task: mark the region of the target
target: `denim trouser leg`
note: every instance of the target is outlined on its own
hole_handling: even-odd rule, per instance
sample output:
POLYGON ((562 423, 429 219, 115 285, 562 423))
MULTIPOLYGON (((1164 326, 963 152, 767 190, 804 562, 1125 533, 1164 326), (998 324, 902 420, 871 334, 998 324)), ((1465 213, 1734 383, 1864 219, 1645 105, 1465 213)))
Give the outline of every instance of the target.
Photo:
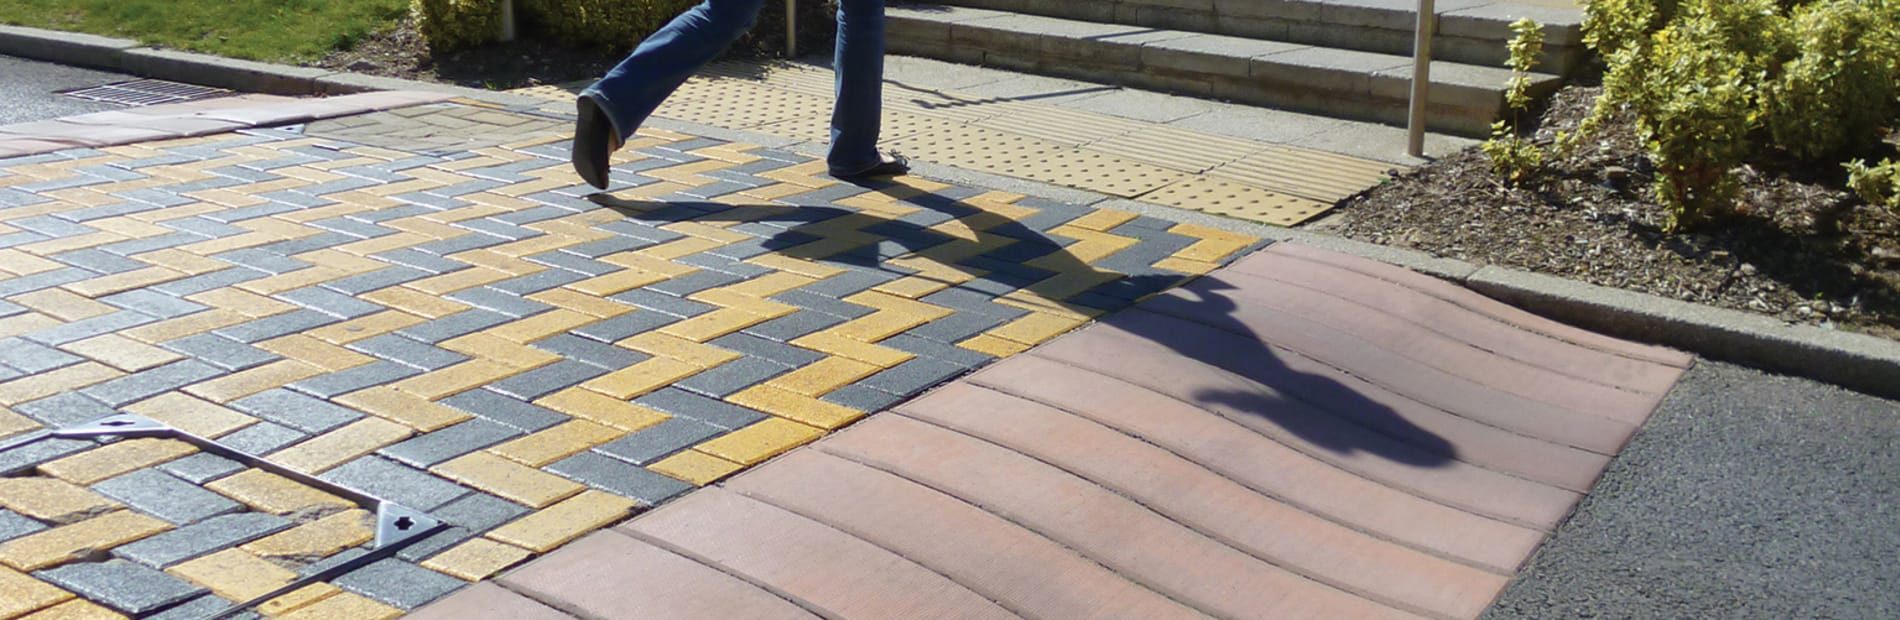
POLYGON ((703 0, 700 4, 677 16, 661 29, 648 37, 625 59, 600 80, 582 92, 582 96, 593 97, 607 113, 621 139, 629 138, 666 98, 706 63, 717 57, 731 43, 750 29, 764 0, 703 0))
POLYGON ((881 86, 885 45, 884 0, 840 0, 834 60, 836 98, 832 117, 831 146, 827 160, 830 172, 846 174, 862 172, 880 163, 881 157, 876 148, 881 120, 881 86))

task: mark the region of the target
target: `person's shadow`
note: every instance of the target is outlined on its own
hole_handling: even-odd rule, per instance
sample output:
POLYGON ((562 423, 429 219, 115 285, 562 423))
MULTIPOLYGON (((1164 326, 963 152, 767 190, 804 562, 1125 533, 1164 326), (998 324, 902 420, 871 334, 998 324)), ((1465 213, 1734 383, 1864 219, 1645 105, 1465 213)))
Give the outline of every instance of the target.
POLYGON ((1289 368, 1277 352, 1234 316, 1235 302, 1219 292, 1234 288, 1216 276, 1200 276, 1186 289, 1158 297, 1154 296, 1193 277, 1150 267, 1133 274, 1099 269, 1064 249, 1075 241, 1055 238, 1013 219, 983 215, 985 210, 956 199, 886 182, 819 190, 802 204, 799 195, 782 199, 790 204, 733 205, 708 201, 630 201, 595 193, 590 199, 638 221, 656 226, 685 221, 763 223, 778 229, 764 242, 764 248, 777 254, 872 269, 887 269, 886 261, 960 240, 929 228, 935 223, 969 217, 981 233, 1009 238, 1011 242, 953 264, 973 279, 957 285, 990 293, 1024 288, 1033 293, 1057 275, 1092 277, 1102 282, 1084 293, 1056 303, 1080 312, 1101 311, 1111 325, 1172 349, 1189 358, 1273 389, 1205 390, 1192 395, 1200 402, 1267 419, 1306 441, 1341 454, 1360 452, 1419 467, 1441 467, 1456 459, 1457 449, 1449 442, 1334 379, 1289 368), (857 191, 881 193, 921 212, 900 218, 830 206, 841 194, 857 191), (854 215, 875 220, 854 229, 864 231, 860 245, 841 249, 838 234, 823 236, 809 233, 833 219, 854 215), (1113 314, 1146 299, 1138 311, 1113 314), (1182 329, 1181 321, 1193 322, 1203 328, 1182 329))

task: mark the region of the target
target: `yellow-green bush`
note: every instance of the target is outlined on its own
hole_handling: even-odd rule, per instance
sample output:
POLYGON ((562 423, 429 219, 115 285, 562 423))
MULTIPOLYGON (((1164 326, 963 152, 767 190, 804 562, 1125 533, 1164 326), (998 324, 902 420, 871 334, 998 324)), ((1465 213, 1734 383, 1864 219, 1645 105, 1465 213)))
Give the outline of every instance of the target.
POLYGON ((598 47, 617 48, 630 47, 659 28, 679 13, 696 4, 698 0, 519 0, 523 18, 532 26, 536 36, 546 37, 563 45, 574 47, 598 47))
POLYGON ((1888 159, 1875 166, 1868 166, 1864 160, 1857 159, 1843 165, 1849 172, 1848 186, 1870 204, 1883 205, 1900 213, 1900 161, 1888 159))
POLYGON ((1508 43, 1509 63, 1514 76, 1508 85, 1505 100, 1512 119, 1496 121, 1492 127, 1492 137, 1479 146, 1491 162, 1494 172, 1514 186, 1521 184, 1539 172, 1543 165, 1544 151, 1522 135, 1522 115, 1527 112, 1531 103, 1529 74, 1541 53, 1543 42, 1543 32, 1538 22, 1524 17, 1510 26, 1518 34, 1508 43))
POLYGON ((418 20, 418 28, 435 54, 476 46, 499 40, 501 25, 501 0, 413 0, 412 9, 418 20))

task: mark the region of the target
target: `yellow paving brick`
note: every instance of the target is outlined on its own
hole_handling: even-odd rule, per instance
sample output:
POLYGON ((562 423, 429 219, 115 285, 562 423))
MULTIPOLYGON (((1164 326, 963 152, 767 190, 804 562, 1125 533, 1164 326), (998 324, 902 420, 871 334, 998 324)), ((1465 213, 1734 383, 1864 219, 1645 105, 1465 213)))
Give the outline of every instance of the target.
POLYGON ((376 416, 399 423, 422 432, 429 432, 467 420, 473 415, 388 386, 380 386, 336 397, 335 401, 376 416))
POLYGON ((822 331, 794 339, 791 344, 831 355, 845 357, 877 366, 881 368, 890 368, 914 358, 914 354, 856 340, 826 331, 822 331))
POLYGON ((79 560, 97 551, 105 551, 170 529, 171 525, 151 517, 127 510, 122 510, 38 532, 0 543, 0 562, 15 569, 30 572, 79 560))
POLYGON ((584 382, 581 387, 624 400, 643 395, 668 386, 704 370, 690 363, 665 357, 655 357, 584 382))
POLYGON ((265 558, 277 558, 300 562, 314 562, 346 549, 371 542, 375 536, 375 516, 369 510, 353 509, 332 514, 242 545, 241 550, 265 558))
POLYGON ((564 285, 568 289, 596 297, 604 297, 671 279, 675 276, 657 272, 629 268, 601 275, 564 285))
POLYGON ((488 448, 490 452, 530 466, 538 467, 617 439, 625 435, 625 431, 584 420, 573 420, 488 448))
POLYGON ((227 549, 216 553, 202 557, 168 568, 165 572, 208 588, 214 593, 227 599, 245 601, 268 593, 294 581, 298 577, 295 573, 240 549, 227 549))
POLYGON ((485 285, 513 278, 508 272, 481 267, 473 267, 405 283, 402 287, 428 294, 439 296, 466 289, 485 285))
POLYGON ((778 272, 764 275, 719 289, 733 293, 757 298, 761 298, 800 288, 816 282, 816 278, 792 272, 778 272))
POLYGON ((117 502, 86 489, 58 479, 46 477, 18 477, 14 478, 0 478, 0 506, 29 517, 57 525, 69 524, 109 512, 124 506, 117 502))
POLYGON ((42 427, 39 422, 18 414, 3 406, 0 406, 0 439, 5 439, 15 435, 38 429, 42 427))
POLYGON ((343 592, 339 587, 326 583, 315 583, 258 604, 257 611, 267 617, 276 617, 307 606, 343 592))
POLYGON ((769 253, 746 259, 746 262, 759 266, 820 280, 844 273, 846 270, 809 260, 773 253, 769 253))
POLYGON ((253 318, 259 318, 277 315, 297 309, 297 306, 262 295, 235 288, 221 288, 186 296, 187 300, 217 308, 229 310, 253 318))
POLYGON ((359 295, 361 299, 429 319, 435 319, 467 310, 470 306, 431 294, 399 286, 394 286, 359 295))
POLYGON ((1096 231, 1107 231, 1120 226, 1135 219, 1137 215, 1133 213, 1110 210, 1097 210, 1080 218, 1070 221, 1065 225, 1078 227, 1096 231))
POLYGON ((597 321, 594 317, 578 312, 561 308, 556 309, 530 317, 488 329, 488 333, 516 343, 529 343, 557 334, 561 334, 597 321))
POLYGON ((274 453, 270 457, 273 463, 307 474, 316 474, 383 447, 406 439, 413 434, 408 427, 378 418, 367 417, 274 453))
POLYGON ((306 332, 310 336, 335 345, 345 345, 392 332, 421 323, 426 322, 424 318, 398 310, 386 310, 377 313, 322 327, 306 332))
POLYGON ((702 343, 747 328, 767 320, 771 318, 739 308, 722 308, 661 327, 660 332, 698 343, 702 343))
POLYGON ((532 552, 510 545, 483 538, 476 538, 464 542, 422 562, 421 566, 473 582, 485 579, 532 556, 532 552))
POLYGON ((109 609, 86 600, 74 599, 39 611, 23 617, 20 620, 99 620, 122 619, 128 617, 109 609))
POLYGON ((1070 227, 1057 227, 1052 233, 1080 240, 1065 247, 1062 251, 1051 253, 1025 262, 1028 266, 1057 271, 1066 271, 1081 267, 1081 264, 1094 263, 1138 243, 1140 239, 1070 227))
POLYGON ((827 329, 824 333, 867 343, 874 343, 930 322, 930 318, 891 311, 879 311, 827 329))
POLYGON ((904 298, 875 291, 864 291, 842 298, 847 302, 931 320, 947 317, 955 311, 950 309, 924 302, 904 298))
POLYGON ((133 255, 132 258, 151 265, 168 268, 189 275, 200 275, 232 268, 231 264, 218 260, 171 248, 133 255))
POLYGON ((322 599, 277 617, 273 620, 386 620, 404 615, 401 610, 349 592, 343 592, 322 599))
POLYGON ((390 384, 395 389, 431 401, 468 390, 490 384, 523 371, 521 367, 496 361, 483 359, 472 359, 390 384))
POLYGON ((556 288, 526 296, 530 299, 553 305, 557 307, 579 312, 598 318, 611 318, 636 310, 630 306, 567 288, 556 288))
POLYGON ((255 509, 276 514, 288 514, 306 510, 348 509, 354 506, 351 502, 326 492, 260 469, 251 469, 205 484, 206 488, 248 505, 255 509))
POLYGON ((540 508, 583 491, 585 487, 563 478, 484 452, 473 452, 432 467, 430 471, 503 498, 536 508, 540 508))
POLYGON ((108 334, 67 344, 59 347, 68 352, 84 356, 121 370, 132 372, 143 370, 182 359, 182 355, 114 334, 108 334))
POLYGON ((294 255, 294 259, 304 261, 314 265, 328 267, 343 273, 356 274, 372 272, 388 267, 389 263, 381 260, 365 258, 329 248, 325 248, 294 255))
POLYGON ((4 318, 0 318, 0 338, 14 337, 60 326, 65 322, 52 317, 38 313, 27 313, 4 318))
POLYGON ((790 449, 817 439, 825 434, 824 430, 809 425, 780 418, 769 418, 700 444, 693 449, 747 466, 756 464, 790 449))
POLYGON ((306 268, 248 281, 236 285, 239 289, 262 295, 274 295, 288 291, 320 284, 351 275, 349 272, 322 266, 314 266, 306 268))
POLYGON ((0 567, 0 618, 14 618, 73 599, 75 595, 50 584, 38 580, 12 569, 0 567))
POLYGON ((0 272, 6 273, 17 276, 25 276, 63 268, 65 265, 56 261, 41 258, 13 249, 0 249, 0 272))
POLYGON ((844 357, 827 357, 769 380, 766 384, 804 396, 818 397, 874 374, 884 368, 844 357))
POLYGON ((72 322, 94 317, 119 312, 118 308, 60 288, 49 288, 10 297, 8 301, 66 322, 72 322))
POLYGON ((489 249, 475 249, 448 255, 447 258, 517 276, 527 275, 547 270, 549 267, 528 261, 513 255, 508 255, 489 249))
POLYGON ((570 416, 612 427, 625 432, 634 432, 654 425, 669 419, 669 415, 650 408, 584 388, 576 387, 561 390, 537 400, 535 403, 570 416))
POLYGON ((1218 268, 1219 264, 1203 261, 1172 257, 1155 262, 1153 267, 1163 269, 1198 275, 1208 273, 1218 268))
POLYGON ((71 251, 94 248, 94 247, 126 241, 126 237, 113 233, 101 232, 84 235, 59 238, 18 246, 23 251, 44 257, 71 251))
POLYGON ((616 342, 617 345, 655 356, 684 362, 700 368, 711 368, 739 358, 742 354, 725 349, 688 340, 659 332, 646 332, 616 342))
POLYGON ((1027 345, 1039 344, 1055 336, 1085 324, 1088 320, 1083 318, 1038 312, 1020 318, 990 331, 989 335, 1027 345))
POLYGON ((126 440, 69 456, 38 466, 45 473, 78 485, 89 485, 131 471, 164 463, 197 451, 196 447, 179 440, 147 438, 126 440))
POLYGON ((257 423, 257 419, 226 407, 179 392, 168 392, 124 407, 125 411, 147 417, 200 437, 215 438, 257 423))
POLYGON ((637 505, 633 501, 599 491, 589 490, 545 509, 537 511, 488 532, 486 537, 541 553, 550 551, 589 532, 615 523, 627 517, 637 505))
POLYGON ((83 361, 61 369, 0 382, 0 405, 17 405, 63 392, 71 392, 110 378, 123 377, 124 373, 95 361, 83 361))
POLYGON ((247 396, 327 373, 325 369, 299 361, 287 359, 248 369, 185 387, 186 392, 216 403, 227 403, 247 396))
POLYGON ((234 311, 222 309, 213 309, 121 331, 120 334, 133 339, 151 344, 169 342, 176 339, 250 321, 252 318, 234 311))
POLYGON ((757 385, 726 397, 727 401, 828 430, 834 430, 863 417, 866 413, 851 408, 823 401, 769 385, 757 385))
POLYGON ((744 468, 744 466, 709 454, 692 450, 686 450, 663 459, 648 466, 649 470, 698 486, 707 485, 744 468))
POLYGON ((878 292, 914 300, 941 291, 955 284, 936 278, 913 275, 882 284, 872 289, 878 292))
POLYGON ((146 287, 185 278, 188 274, 162 267, 148 267, 139 269, 85 280, 64 285, 61 287, 84 296, 94 298, 146 287))
POLYGON ((1031 347, 1025 344, 986 334, 982 334, 958 343, 958 346, 963 348, 997 357, 1005 357, 1026 351, 1031 347))
POLYGON ((526 370, 562 361, 560 355, 522 344, 504 339, 489 332, 478 332, 437 343, 439 347, 475 358, 499 362, 526 370))
POLYGON ((299 361, 330 372, 345 370, 375 362, 375 358, 329 343, 306 334, 292 334, 255 343, 254 346, 289 359, 299 361))

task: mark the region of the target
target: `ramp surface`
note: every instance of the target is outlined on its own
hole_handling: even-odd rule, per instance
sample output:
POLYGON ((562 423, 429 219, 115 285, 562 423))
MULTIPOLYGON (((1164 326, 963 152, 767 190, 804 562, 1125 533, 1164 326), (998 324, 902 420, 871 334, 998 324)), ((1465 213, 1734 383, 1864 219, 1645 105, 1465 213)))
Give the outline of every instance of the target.
POLYGON ((1284 242, 1141 305, 986 369, 716 486, 708 487, 611 530, 601 531, 487 584, 424 608, 420 616, 448 618, 500 606, 550 617, 1030 617, 1470 618, 1478 616, 1579 499, 1694 360, 1682 353, 1619 341, 1534 317, 1439 280, 1376 263, 1284 242))

